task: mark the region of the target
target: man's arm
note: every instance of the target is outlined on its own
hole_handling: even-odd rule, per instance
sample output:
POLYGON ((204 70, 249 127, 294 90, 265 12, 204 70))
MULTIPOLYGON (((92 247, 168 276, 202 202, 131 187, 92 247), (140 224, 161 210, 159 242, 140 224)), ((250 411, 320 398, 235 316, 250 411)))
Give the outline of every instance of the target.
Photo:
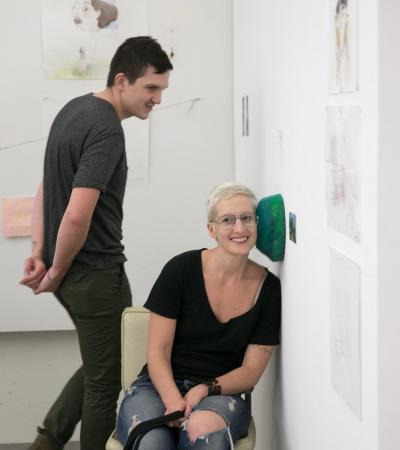
POLYGON ((35 199, 33 209, 31 226, 32 232, 32 257, 36 257, 42 259, 43 255, 44 237, 43 212, 43 179, 39 186, 35 199))
POLYGON ((94 210, 101 192, 94 188, 73 188, 69 203, 63 217, 58 231, 55 252, 52 265, 48 270, 46 275, 42 280, 39 286, 35 291, 35 295, 44 292, 54 292, 58 287, 73 261, 74 258, 86 241, 94 210))
POLYGON ((20 284, 26 285, 32 289, 37 289, 41 281, 47 270, 43 261, 43 242, 44 244, 43 232, 44 228, 43 223, 43 180, 42 180, 37 191, 34 202, 31 222, 32 238, 32 251, 31 256, 26 259, 24 263, 24 275, 20 282, 20 284))

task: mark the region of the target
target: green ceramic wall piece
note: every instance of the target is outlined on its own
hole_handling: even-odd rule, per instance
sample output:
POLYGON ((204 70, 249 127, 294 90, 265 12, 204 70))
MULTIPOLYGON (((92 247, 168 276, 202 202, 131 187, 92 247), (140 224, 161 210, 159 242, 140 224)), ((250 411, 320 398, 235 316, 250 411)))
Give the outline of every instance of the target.
POLYGON ((285 213, 283 197, 279 194, 278 194, 262 198, 259 202, 257 210, 257 214, 259 218, 257 229, 258 233, 256 245, 257 248, 272 261, 281 261, 284 259, 286 235, 286 230, 285 213))

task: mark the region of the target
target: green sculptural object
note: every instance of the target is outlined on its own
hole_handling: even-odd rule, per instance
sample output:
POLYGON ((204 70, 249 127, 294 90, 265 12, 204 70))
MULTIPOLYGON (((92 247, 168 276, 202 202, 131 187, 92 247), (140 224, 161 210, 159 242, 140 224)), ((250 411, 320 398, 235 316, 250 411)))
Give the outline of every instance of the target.
POLYGON ((256 247, 272 261, 281 261, 284 259, 286 235, 285 211, 283 197, 279 194, 278 194, 262 198, 259 202, 257 210, 258 222, 257 231, 258 233, 256 247))

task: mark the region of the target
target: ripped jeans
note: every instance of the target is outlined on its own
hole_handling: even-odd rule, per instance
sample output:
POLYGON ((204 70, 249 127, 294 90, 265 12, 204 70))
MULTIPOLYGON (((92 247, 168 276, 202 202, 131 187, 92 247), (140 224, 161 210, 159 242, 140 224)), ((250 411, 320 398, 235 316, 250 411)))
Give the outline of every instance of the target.
MULTIPOLYGON (((211 410, 222 416, 227 424, 227 429, 213 432, 199 438, 192 444, 188 438, 185 423, 178 429, 163 426, 150 431, 143 438, 139 446, 139 450, 233 450, 233 443, 247 435, 248 428, 250 421, 250 412, 244 400, 238 395, 227 396, 221 395, 205 397, 193 410, 211 410)), ((126 393, 121 405, 117 418, 116 435, 121 443, 125 444, 130 431, 137 423, 163 415, 165 411, 165 407, 162 402, 150 379, 147 375, 142 375, 134 381, 126 393)), ((183 395, 196 384, 188 380, 176 380, 177 387, 183 395)))

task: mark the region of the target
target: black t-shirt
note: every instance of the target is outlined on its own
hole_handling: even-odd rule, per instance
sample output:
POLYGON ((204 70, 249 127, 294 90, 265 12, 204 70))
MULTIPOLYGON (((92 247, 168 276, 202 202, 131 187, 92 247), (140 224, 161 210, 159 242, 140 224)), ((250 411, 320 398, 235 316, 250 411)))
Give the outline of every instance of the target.
POLYGON ((87 238, 80 252, 76 255, 75 260, 86 263, 93 268, 106 268, 126 260, 122 243, 122 222, 123 216, 122 207, 127 177, 127 164, 123 129, 115 110, 110 103, 91 94, 87 94, 72 100, 63 107, 56 117, 51 128, 46 149, 44 165, 44 234, 45 238, 44 261, 48 266, 52 264, 58 230, 73 188, 83 187, 100 189, 101 193, 93 215, 87 238))
POLYGON ((177 320, 176 330, 171 359, 173 374, 176 379, 204 380, 214 378, 241 366, 246 348, 249 344, 272 345, 279 344, 281 297, 280 280, 270 272, 266 276, 257 301, 249 311, 222 324, 213 313, 207 297, 202 269, 201 250, 193 250, 181 254, 171 259, 164 267, 150 293, 149 297, 144 306, 154 313, 177 320))

